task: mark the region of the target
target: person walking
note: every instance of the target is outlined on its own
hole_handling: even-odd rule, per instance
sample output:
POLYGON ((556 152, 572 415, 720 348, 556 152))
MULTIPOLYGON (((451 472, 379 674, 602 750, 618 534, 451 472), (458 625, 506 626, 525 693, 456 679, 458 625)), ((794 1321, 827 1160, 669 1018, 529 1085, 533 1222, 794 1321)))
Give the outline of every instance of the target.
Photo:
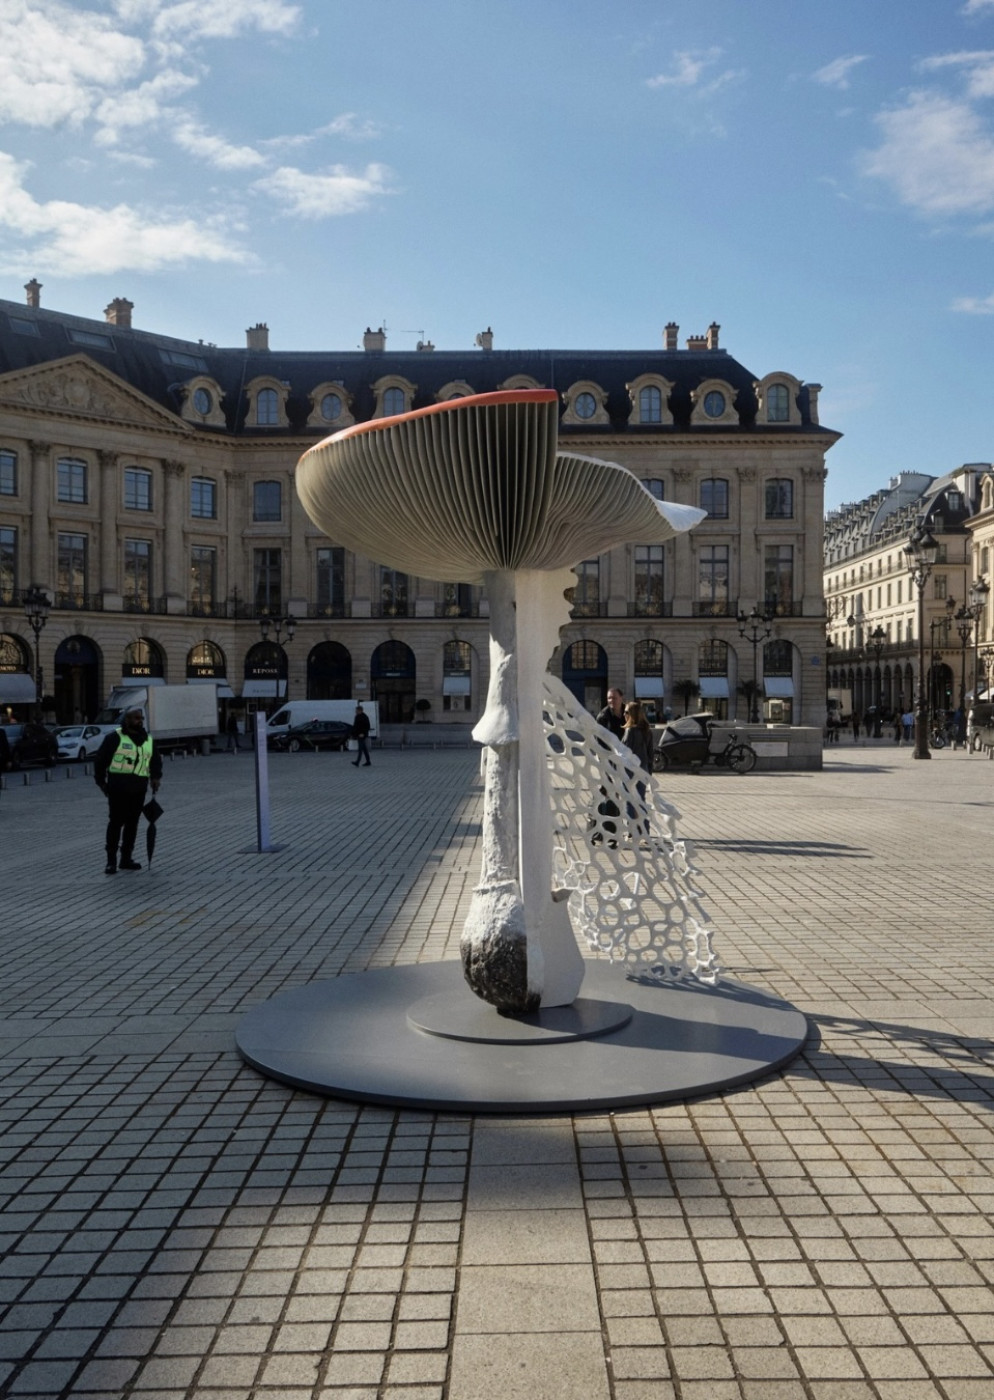
POLYGON ((150 781, 153 794, 159 790, 162 774, 162 761, 151 736, 145 729, 143 712, 139 707, 126 711, 121 728, 106 736, 94 759, 94 779, 108 800, 109 813, 106 834, 106 874, 141 869, 141 864, 132 858, 138 825, 150 781), (118 843, 121 857, 118 862, 118 843))
POLYGON ((239 724, 237 715, 233 708, 228 713, 226 724, 226 732, 228 741, 227 748, 228 752, 235 752, 236 754, 240 751, 239 730, 239 724))
MULTIPOLYGON (((653 758, 653 735, 640 703, 635 700, 624 705, 624 723, 622 741, 637 759, 644 773, 651 775, 653 758)), ((645 800, 648 780, 636 779, 636 787, 640 797, 645 800)), ((628 807, 629 820, 635 819, 636 814, 629 802, 628 807)), ((643 833, 647 838, 649 834, 649 823, 647 819, 643 825, 643 833)))
POLYGON ((368 743, 368 738, 370 731, 370 722, 360 702, 356 708, 352 730, 352 737, 357 741, 357 758, 352 765, 358 767, 364 757, 366 766, 370 766, 370 757, 368 743))

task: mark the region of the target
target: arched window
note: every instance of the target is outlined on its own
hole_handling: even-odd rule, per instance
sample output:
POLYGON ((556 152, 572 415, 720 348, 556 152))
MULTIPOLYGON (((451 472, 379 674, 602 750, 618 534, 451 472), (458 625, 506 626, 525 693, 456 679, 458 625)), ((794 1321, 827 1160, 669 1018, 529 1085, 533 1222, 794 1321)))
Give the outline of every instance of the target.
POLYGON ((383 412, 385 416, 391 416, 403 413, 406 407, 404 391, 398 387, 388 387, 383 393, 383 412))
POLYGON ((373 652, 370 665, 372 698, 378 702, 381 723, 410 723, 415 717, 416 689, 416 661, 413 651, 404 643, 394 639, 380 644, 373 652))
POLYGON ((193 647, 188 653, 186 665, 187 679, 223 679, 226 675, 226 659, 223 651, 218 645, 205 639, 193 647))
POLYGON ((279 400, 276 390, 271 388, 264 388, 258 392, 256 403, 256 421, 259 426, 272 426, 277 424, 279 420, 279 400))
POLYGON ((660 423, 662 419, 662 397, 660 389, 655 386, 644 386, 639 393, 639 423, 660 423))
POLYGON ((127 678, 165 678, 164 654, 160 646, 152 640, 143 637, 134 640, 125 648, 122 675, 127 678))
POLYGON ((352 695, 352 660, 348 649, 339 642, 326 641, 315 646, 308 657, 307 666, 307 699, 312 700, 349 699, 352 695))
POLYGON ((777 383, 769 386, 767 392, 767 421, 772 422, 789 422, 789 392, 786 385, 777 383))
POLYGON ((793 647, 790 641, 779 639, 765 644, 763 652, 763 667, 764 675, 779 676, 791 676, 793 666, 793 647))

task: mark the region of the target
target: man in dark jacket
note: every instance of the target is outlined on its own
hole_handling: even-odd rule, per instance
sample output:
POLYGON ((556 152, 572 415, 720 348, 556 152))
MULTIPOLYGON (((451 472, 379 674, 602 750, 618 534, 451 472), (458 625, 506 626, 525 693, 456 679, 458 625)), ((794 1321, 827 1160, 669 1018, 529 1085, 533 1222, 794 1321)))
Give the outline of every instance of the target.
POLYGON ((109 816, 106 834, 107 874, 141 869, 140 863, 132 859, 139 821, 150 780, 153 793, 158 791, 162 774, 162 760, 144 726, 143 711, 134 707, 125 714, 122 728, 106 736, 95 757, 94 779, 108 798, 109 816), (120 841, 120 862, 116 859, 120 841))
POLYGON ((622 692, 616 687, 611 687, 607 693, 607 704, 596 716, 597 723, 608 729, 618 740, 622 739, 625 722, 625 710, 622 692))
POLYGON ((365 766, 370 766, 370 759, 368 743, 368 738, 371 728, 369 719, 360 702, 356 709, 352 730, 352 737, 356 739, 358 754, 353 766, 359 766, 362 759, 365 758, 365 766))

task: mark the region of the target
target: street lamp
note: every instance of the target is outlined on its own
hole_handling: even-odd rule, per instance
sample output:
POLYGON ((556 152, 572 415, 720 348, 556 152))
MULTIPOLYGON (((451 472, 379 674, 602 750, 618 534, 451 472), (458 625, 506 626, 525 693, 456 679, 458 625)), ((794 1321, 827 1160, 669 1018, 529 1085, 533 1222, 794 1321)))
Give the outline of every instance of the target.
POLYGON ((741 611, 736 618, 740 637, 751 644, 753 656, 753 693, 751 699, 750 723, 759 723, 758 700, 759 687, 758 678, 757 649, 760 641, 765 641, 772 633, 773 610, 767 605, 761 613, 757 602, 748 615, 741 611))
POLYGON ((879 624, 868 635, 865 641, 866 647, 874 653, 875 662, 874 704, 877 710, 877 717, 875 729, 879 726, 880 718, 879 712, 881 697, 881 686, 880 661, 884 646, 887 640, 887 633, 879 624))
MULTIPOLYGON (((259 618, 259 626, 263 642, 268 642, 270 630, 274 631, 274 641, 277 647, 281 647, 284 631, 288 642, 292 641, 296 630, 296 619, 287 613, 285 616, 274 618, 264 615, 259 618)), ((274 681, 277 702, 279 698, 279 666, 277 666, 277 674, 274 681)), ((287 688, 287 700, 289 697, 289 682, 287 688)))
POLYGON ((42 713, 43 675, 40 652, 40 635, 47 622, 51 605, 47 595, 39 586, 33 586, 23 593, 22 599, 25 615, 34 635, 36 684, 36 719, 40 721, 42 713))
POLYGON ((924 590, 938 556, 939 544, 926 526, 922 525, 913 533, 904 549, 912 584, 918 589, 918 686, 916 700, 915 746, 913 755, 915 759, 931 759, 928 743, 927 716, 924 664, 924 590))
POLYGON ((991 673, 994 666, 994 647, 988 646, 983 649, 979 654, 979 660, 983 663, 985 682, 985 693, 989 699, 991 684, 991 673))

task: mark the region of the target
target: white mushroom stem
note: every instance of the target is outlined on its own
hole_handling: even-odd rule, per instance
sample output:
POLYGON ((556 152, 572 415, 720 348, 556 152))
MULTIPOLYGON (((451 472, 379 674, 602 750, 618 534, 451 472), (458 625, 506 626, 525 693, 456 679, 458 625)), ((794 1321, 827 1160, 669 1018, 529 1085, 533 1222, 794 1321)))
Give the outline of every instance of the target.
MULTIPOLYGON (((491 748, 484 815, 482 891, 507 878, 507 833, 517 831, 516 873, 522 908, 526 945, 528 990, 545 1006, 565 1005, 575 1000, 583 979, 583 963, 569 917, 565 893, 552 888, 553 844, 552 817, 546 747, 542 722, 543 677, 569 610, 563 592, 575 580, 570 569, 534 570, 488 572, 485 582, 491 610, 491 681, 485 713, 473 735, 491 748), (516 783, 506 769, 509 764, 517 767, 516 783)), ((484 944, 491 943, 489 931, 477 929, 472 934, 484 944)), ((485 906, 480 904, 470 918, 484 915, 485 906)))

